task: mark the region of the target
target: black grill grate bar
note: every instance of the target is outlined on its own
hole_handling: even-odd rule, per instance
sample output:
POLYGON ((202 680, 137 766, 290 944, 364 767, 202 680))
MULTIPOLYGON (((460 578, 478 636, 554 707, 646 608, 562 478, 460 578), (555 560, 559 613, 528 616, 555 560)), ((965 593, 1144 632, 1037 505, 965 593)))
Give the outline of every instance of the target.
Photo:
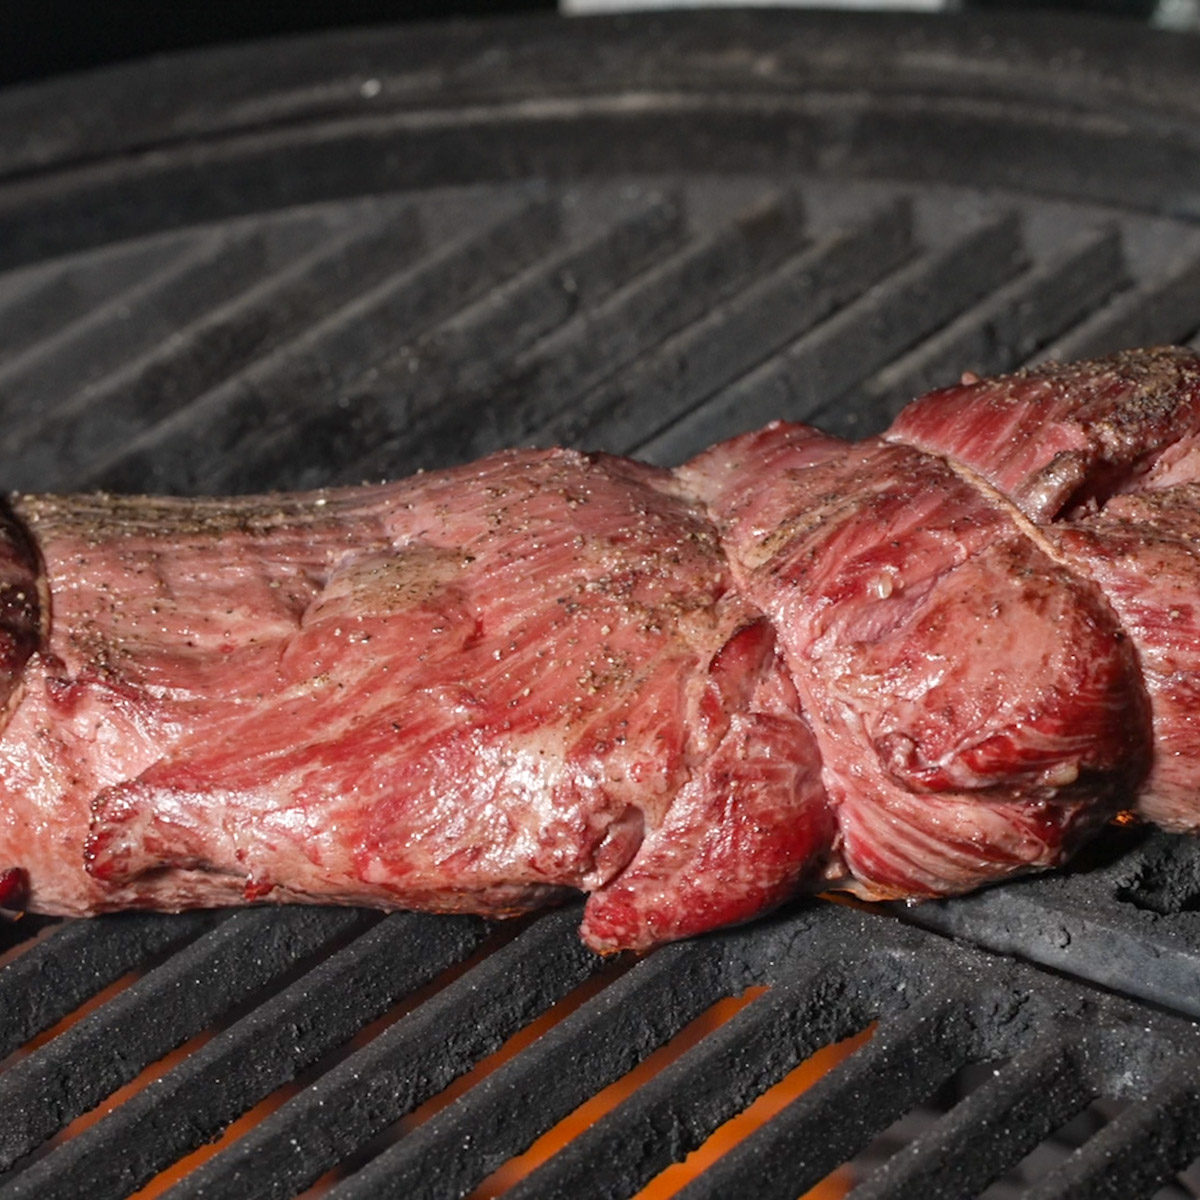
POLYGON ((649 197, 630 214, 619 219, 576 249, 570 248, 544 265, 531 285, 515 289, 500 289, 484 303, 482 313, 469 312, 448 323, 442 335, 454 341, 460 361, 467 365, 462 386, 479 390, 500 379, 514 350, 523 350, 576 314, 594 308, 648 268, 680 249, 687 236, 684 200, 680 194, 649 197))
MULTIPOLYGON (((955 383, 965 368, 982 375, 1014 369, 1053 337, 1089 313, 1128 282, 1119 232, 1113 228, 1084 232, 1072 245, 1034 265, 950 324, 883 369, 863 387, 852 410, 847 406, 839 411, 854 416, 840 422, 846 434, 858 437, 881 430, 910 399, 932 389, 955 383)), ((830 432, 842 431, 828 419, 825 423, 830 432)))
POLYGON ((500 446, 523 440, 571 406, 574 400, 737 292, 806 243, 806 234, 800 197, 792 192, 771 194, 714 231, 694 236, 682 249, 634 279, 602 305, 573 319, 515 359, 504 383, 461 398, 438 424, 414 430, 413 440, 400 446, 405 469, 467 460, 500 446), (471 412, 471 422, 464 427, 463 411, 471 412))
POLYGON ((181 239, 177 236, 138 242, 74 261, 31 269, 8 276, 0 284, 0 364, 24 351, 27 347, 54 334, 158 270, 182 254, 186 254, 197 238, 193 235, 181 239))
MULTIPOLYGON (((778 984, 701 1041, 506 1194, 512 1200, 531 1200, 547 1196, 610 1197, 632 1195, 660 1172, 703 1143, 718 1126, 742 1110, 789 1071, 825 1045, 858 1031, 867 1020, 852 1002, 831 1009, 827 975, 819 971, 804 984, 778 984)), ((928 1020, 932 1004, 923 1006, 922 1016, 928 1020)))
POLYGON ((26 952, 42 938, 50 935, 52 931, 63 923, 62 919, 42 914, 26 912, 19 914, 4 913, 0 921, 0 968, 26 952))
POLYGON ((485 391, 502 380, 509 361, 577 312, 589 310, 649 265, 677 249, 685 233, 679 201, 658 197, 613 222, 587 241, 553 248, 534 264, 458 312, 431 331, 401 347, 307 417, 276 433, 255 457, 259 471, 278 485, 297 487, 330 482, 329 444, 338 445, 337 466, 350 484, 372 475, 397 475, 397 443, 414 441, 414 429, 439 421, 460 396, 485 391))
POLYGON ((0 1110, 10 1114, 0 1129, 0 1161, 6 1168, 37 1147, 57 1130, 136 1076, 143 1067, 208 1027, 223 1014, 293 967, 299 960, 344 936, 364 918, 357 910, 297 908, 278 912, 256 910, 237 912, 72 1027, 0 1075, 0 1110))
POLYGON ((780 348, 864 292, 913 254, 911 208, 899 201, 858 226, 828 234, 743 291, 736 294, 609 381, 576 400, 569 410, 538 434, 541 441, 614 451, 644 442, 665 425, 697 406, 709 395, 749 371, 780 348))
MULTIPOLYGON (((1076 875, 1020 881, 947 902, 936 901, 897 910, 902 919, 949 936, 963 937, 999 953, 1015 955, 1200 1019, 1200 915, 1195 911, 1161 911, 1128 895, 1154 848, 1177 843, 1166 835, 1158 835, 1111 866, 1076 875)), ((1200 866, 1200 847, 1184 844, 1185 855, 1200 866)), ((1186 879, 1186 862, 1172 868, 1186 879)), ((1175 903, 1192 904, 1187 895, 1175 903)))
POLYGON ((868 290, 866 294, 795 341, 790 347, 712 398, 708 403, 633 450, 652 461, 666 463, 684 460, 732 431, 752 428, 779 417, 805 421, 833 410, 829 399, 841 396, 915 342, 940 327, 1019 270, 1026 260, 1017 215, 1010 213, 980 225, 946 245, 928 251, 868 290))
POLYGON ((62 923, 0 970, 0 1058, 4 1058, 66 1016, 106 986, 160 954, 177 949, 211 928, 218 918, 212 912, 198 912, 173 916, 154 914, 123 914, 62 923))
POLYGON ((1127 348, 1185 341, 1200 328, 1200 253, 1194 251, 1167 274, 1138 284, 1099 309, 1080 325, 1046 347, 1039 357, 1059 361, 1098 356, 1127 348))
MULTIPOLYGON (((714 1184, 688 1195, 723 1195, 721 1170, 756 1172, 764 1159, 804 1162, 804 1179, 820 1179, 831 1140, 863 1119, 912 1105, 963 1062, 996 1056, 1038 1037, 1048 1007, 1059 1047, 1105 1088, 1156 1098, 1165 1064, 1182 1060, 1194 1069, 1195 1046, 1185 1060, 1163 1021, 1093 994, 1089 1000, 1060 982, 952 946, 889 921, 821 905, 747 933, 684 944, 648 958, 525 1051, 348 1181, 339 1195, 460 1194, 718 999, 746 984, 741 956, 753 950, 770 965, 751 967, 750 979, 776 985, 762 1012, 795 984, 790 972, 827 981, 811 989, 812 1011, 797 1011, 779 1046, 801 1055, 884 1013, 876 1036, 762 1132, 743 1165, 718 1163, 714 1184), (782 1140, 783 1154, 771 1154, 772 1139, 806 1103, 814 1113, 806 1141, 782 1140), (411 1192, 406 1160, 418 1176, 437 1164, 425 1191, 411 1192), (1098 1031, 1079 1054, 1073 1052, 1080 1026, 1098 1031), (908 1002, 914 1006, 897 1018, 885 1015, 908 1002), (400 1169, 399 1189, 388 1181, 400 1169)), ((173 1192, 177 1198, 291 1195, 388 1124, 399 1094, 405 1111, 442 1086, 554 999, 531 995, 547 986, 561 996, 600 963, 578 943, 576 908, 543 919, 325 1075, 173 1192)), ((16 1177, 0 1196, 72 1195, 91 1182, 87 1156, 106 1147, 118 1160, 131 1130, 139 1143, 172 1138, 201 1141, 210 1118, 193 1123, 193 1114, 224 1101, 204 1097, 205 1085, 238 1087, 239 1070, 253 1080, 259 1058, 274 1071, 273 1037, 290 1071, 309 1057, 287 1049, 297 1027, 275 1009, 286 1008, 319 1027, 356 983, 342 956, 307 977, 324 981, 326 995, 295 985, 198 1051, 199 1068, 184 1064, 94 1128, 16 1177)), ((936 1127, 944 1153, 928 1154, 896 1177, 879 1196, 966 1195, 960 1175, 980 1155, 974 1134, 951 1137, 957 1121, 964 1131, 1000 1129, 987 1170, 1002 1171, 1038 1133, 1008 1104, 1053 1091, 1055 1077, 1024 1079, 1017 1059, 997 1076, 995 1111, 970 1112, 989 1084, 936 1127), (926 1169, 942 1157, 965 1165, 944 1176, 926 1169)), ((701 1108, 710 1073, 724 1061, 751 1062, 750 1080, 732 1086, 757 1091, 755 1053, 737 1039, 757 1023, 746 1015, 702 1043, 612 1120, 620 1124, 630 1112, 677 1154, 713 1120, 690 1121, 690 1088, 701 1108)), ((775 1019, 757 1024, 766 1031, 768 1075, 777 1074, 775 1019)), ((390 939, 395 955, 420 961, 427 952, 401 936, 390 939)), ((1191 1143, 1175 1145, 1162 1161, 1177 1170, 1191 1156, 1191 1143)), ((386 957, 383 934, 358 939, 386 957)), ((293 918, 297 909, 230 917, 293 918)), ((178 1147, 148 1148, 147 1156, 169 1158, 178 1147)), ((369 977, 373 962, 365 955, 354 968, 369 977)), ((99 1195, 123 1194, 104 1179, 99 1195)), ((529 1195, 563 1193, 529 1185, 529 1195)), ((436 930, 438 918, 411 918, 436 930)))
POLYGON ((69 1140, 25 1171, 3 1193, 7 1200, 69 1200, 85 1194, 93 1200, 120 1200, 180 1157, 212 1137, 274 1089, 290 1081, 302 1069, 350 1037, 389 1006, 469 955, 487 935, 488 925, 477 918, 393 914, 203 1046, 98 1123, 69 1140))
POLYGON ((757 1129, 678 1194, 691 1200, 704 1200, 736 1194, 741 1183, 753 1178, 755 1196, 767 1200, 777 1197, 788 1200, 816 1185, 873 1137, 938 1088, 972 1057, 972 1035, 967 1012, 971 995, 952 996, 944 989, 926 994, 909 1009, 881 1021, 870 1040, 835 1067, 766 1124, 757 1129))
POLYGON ((579 908, 575 907, 547 915, 328 1072, 218 1156, 195 1171, 169 1193, 176 1200, 263 1200, 296 1193, 372 1139, 376 1134, 438 1092, 593 974, 604 961, 585 949, 578 937, 579 908))
POLYGON ((1136 1103, 1118 1115, 1050 1173, 1026 1192, 1025 1200, 1149 1200, 1163 1184, 1200 1154, 1200 1076, 1193 1062, 1158 1083, 1152 1099, 1136 1103))
POLYGON ((410 263, 424 245, 416 210, 406 207, 364 221, 350 230, 321 238, 314 246, 291 257, 236 296, 212 295, 198 297, 210 305, 209 311, 142 356, 75 395, 60 410, 55 420, 20 427, 0 441, 17 484, 41 488, 80 486, 79 469, 87 463, 93 480, 105 459, 120 458, 132 438, 153 435, 154 426, 228 376, 249 363, 379 278, 410 263))
POLYGON ((1061 1026, 1050 1032, 1032 1031, 1030 1044, 918 1138, 896 1154, 850 1194, 853 1200, 923 1200, 932 1195, 974 1196, 1093 1100, 1097 1089, 1080 1062, 1081 1055, 1064 1036, 1061 1026))
POLYGON ((403 1138, 329 1193, 330 1200, 381 1200, 385 1197, 438 1200, 466 1193, 510 1157, 522 1150, 592 1095, 620 1077, 728 992, 721 956, 711 941, 670 945, 639 964, 441 1112, 403 1138))
POLYGON ((98 382, 133 358, 155 348, 216 303, 245 288, 262 273, 267 261, 267 245, 260 229, 249 229, 233 234, 213 233, 158 271, 32 345, 0 367, 0 416, 6 435, 52 416, 72 396, 98 382))
POLYGON ((408 421, 426 415, 438 401, 466 391, 481 391, 502 381, 508 362, 577 313, 596 306, 652 262, 678 249, 686 234, 681 199, 655 197, 629 215, 612 223, 582 244, 569 243, 461 312, 453 315, 430 334, 402 348, 369 372, 371 390, 383 390, 404 405, 395 415, 397 433, 404 430, 408 421))
POLYGON ((300 424, 402 339, 412 337, 538 258, 560 235, 560 206, 542 194, 508 203, 477 227, 440 245, 410 266, 357 293, 337 309, 139 437, 101 473, 103 479, 159 480, 172 490, 218 492, 262 485, 261 480, 245 478, 255 454, 284 430, 300 424), (207 446, 204 457, 193 454, 198 438, 207 446))

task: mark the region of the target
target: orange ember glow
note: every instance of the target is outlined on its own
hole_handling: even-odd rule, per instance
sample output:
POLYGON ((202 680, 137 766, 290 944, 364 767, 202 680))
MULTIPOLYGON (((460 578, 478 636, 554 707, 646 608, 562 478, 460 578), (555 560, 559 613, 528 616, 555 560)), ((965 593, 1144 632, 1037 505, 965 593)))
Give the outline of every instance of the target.
MULTIPOLYGON (((469 1200, 490 1200, 501 1195, 714 1030, 768 989, 756 986, 737 997, 721 1000, 621 1079, 608 1086, 538 1139, 526 1152, 510 1160, 481 1183, 469 1200)), ((822 1050, 793 1070, 740 1114, 727 1121, 683 1161, 664 1170, 638 1193, 635 1200, 666 1200, 808 1088, 870 1037, 871 1029, 822 1050)), ((400 1133, 427 1120, 566 1017, 630 966, 628 961, 615 963, 508 1040, 500 1050, 477 1063, 476 1067, 397 1124, 400 1133)), ((303 1084, 296 1082, 277 1089, 227 1128, 219 1139, 194 1151, 144 1185, 130 1200, 153 1200, 247 1132, 295 1094, 303 1084)), ((61 1131, 54 1141, 64 1141, 88 1128, 180 1062, 212 1036, 211 1032, 202 1034, 143 1070, 135 1079, 61 1131)), ((124 989, 137 977, 131 974, 109 986, 75 1012, 29 1044, 26 1052, 50 1040, 124 989)), ((847 1195, 855 1182, 844 1167, 810 1190, 801 1200, 836 1200, 847 1195)), ((409 998, 352 1040, 360 1046, 423 1000, 434 986, 409 998)), ((304 1193, 304 1200, 317 1200, 343 1175, 335 1168, 304 1193)), ((469 965, 463 962, 452 974, 458 974, 469 965)))
MULTIPOLYGON (((722 1000, 683 1029, 673 1040, 652 1054, 628 1074, 595 1095, 542 1136, 525 1153, 511 1159, 481 1183, 468 1200, 491 1200, 500 1196, 641 1087, 708 1034, 726 1022, 768 989, 756 986, 737 997, 722 1000)), ((638 1192, 634 1200, 666 1200, 809 1087, 871 1035, 867 1032, 825 1049, 802 1064, 739 1115, 726 1122, 682 1162, 669 1167, 638 1192)), ((838 1200, 848 1194, 853 1184, 847 1172, 836 1172, 800 1200, 838 1200)))

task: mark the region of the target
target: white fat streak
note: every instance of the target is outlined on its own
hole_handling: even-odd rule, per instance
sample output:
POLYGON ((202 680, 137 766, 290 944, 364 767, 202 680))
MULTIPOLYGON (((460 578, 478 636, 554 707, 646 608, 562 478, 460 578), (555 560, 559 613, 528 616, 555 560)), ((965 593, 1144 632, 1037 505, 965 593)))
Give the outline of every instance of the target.
POLYGON ((1017 504, 970 467, 951 457, 930 455, 941 459, 953 473, 998 507, 1007 511, 1016 526, 1052 561, 1076 575, 1081 575, 1094 583, 1089 574, 1081 568, 1080 564, 1062 552, 1037 524, 1030 519, 1017 504))

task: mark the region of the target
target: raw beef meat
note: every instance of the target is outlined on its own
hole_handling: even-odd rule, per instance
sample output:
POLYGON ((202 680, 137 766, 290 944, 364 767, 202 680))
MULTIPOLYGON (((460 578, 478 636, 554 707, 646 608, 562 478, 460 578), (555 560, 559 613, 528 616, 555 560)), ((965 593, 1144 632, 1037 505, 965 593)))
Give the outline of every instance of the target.
POLYGON ((1193 830, 1200 824, 1200 592, 1200 485, 1184 484, 1169 489, 1114 496, 1101 511, 1058 526, 1051 531, 1062 554, 1101 585, 1138 655, 1153 718, 1153 753, 1149 773, 1137 792, 1137 809, 1143 817, 1172 830, 1193 830))
POLYGON ((1131 351, 1093 362, 1056 364, 984 381, 968 375, 960 385, 932 392, 908 405, 893 423, 888 438, 944 457, 978 474, 1037 523, 1051 521, 1136 483, 1162 457, 1175 458, 1200 430, 1200 358, 1184 349, 1166 348, 1150 351, 1131 351))
POLYGON ((826 787, 838 817, 847 887, 869 898, 927 896, 962 891, 1022 868, 1052 865, 1087 831, 1105 818, 1143 767, 1148 741, 1137 663, 1097 587, 1058 565, 1022 527, 1009 506, 960 479, 942 459, 873 439, 848 448, 804 426, 778 425, 715 447, 680 472, 707 499, 722 532, 739 590, 772 619, 820 748, 826 787))
POLYGON ((1163 349, 960 385, 915 401, 884 438, 851 445, 783 422, 719 445, 673 472, 601 455, 529 450, 377 487, 227 500, 13 496, 0 525, 0 904, 68 914, 265 901, 327 902, 507 915, 586 891, 582 936, 597 949, 641 948, 755 916, 801 891, 840 887, 870 898, 946 895, 1058 862, 1121 807, 1176 828, 1200 827, 1200 609, 1193 600, 1200 571, 1200 359, 1163 349))
POLYGON ((1147 819, 1176 831, 1200 828, 1200 605, 1200 359, 1186 350, 1168 349, 1122 353, 1100 362, 1056 365, 993 381, 972 381, 933 393, 909 405, 893 425, 890 436, 942 455, 982 478, 1022 508, 1062 562, 1100 587, 1137 655, 1152 716, 1152 754, 1149 771, 1136 796, 1136 810, 1147 819))
POLYGON ((76 914, 134 906, 172 908, 269 898, 512 914, 579 889, 593 892, 584 930, 596 946, 646 945, 749 916, 786 898, 819 866, 833 833, 815 749, 767 621, 736 593, 710 522, 664 470, 567 452, 522 452, 392 485, 300 497, 201 502, 107 497, 17 497, 13 508, 39 544, 54 608, 48 639, 26 666, 22 695, 0 742, 0 861, 23 868, 31 908, 76 914))

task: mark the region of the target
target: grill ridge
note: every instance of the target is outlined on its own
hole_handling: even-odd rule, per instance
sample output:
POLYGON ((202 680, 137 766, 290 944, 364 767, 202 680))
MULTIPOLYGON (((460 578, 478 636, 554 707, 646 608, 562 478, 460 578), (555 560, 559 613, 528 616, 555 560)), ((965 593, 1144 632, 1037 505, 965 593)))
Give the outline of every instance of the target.
POLYGON ((299 1190, 442 1088, 513 1033, 590 976, 601 964, 577 939, 578 909, 573 908, 542 918, 522 934, 324 1075, 315 1085, 288 1102, 222 1155, 198 1170, 169 1193, 175 1198, 221 1197, 236 1200, 273 1196, 288 1187, 299 1190), (360 1081, 365 1078, 371 1083, 364 1091, 360 1081))
POLYGON ((169 916, 154 914, 128 914, 100 917, 88 922, 62 922, 0 970, 0 1007, 5 1015, 0 1030, 0 1057, 6 1057, 35 1035, 51 1027, 94 994, 159 953, 174 950, 209 929, 218 919, 217 913, 199 912, 169 916))
POLYGON ((856 297, 910 255, 912 248, 910 207, 901 201, 848 231, 836 230, 785 260, 766 275, 708 311, 607 382, 577 398, 568 410, 538 433, 539 440, 610 448, 635 446, 677 415, 699 406, 705 398, 767 358, 791 340, 856 297))
POLYGON ((815 1185, 875 1135, 932 1092, 963 1065, 971 1038, 969 1015, 959 998, 943 986, 924 996, 910 1008, 883 1019, 869 1042, 776 1116, 772 1122, 758 1129, 680 1193, 691 1200, 732 1194, 740 1181, 752 1176, 763 1197, 795 1196, 800 1188, 815 1185), (888 1086, 880 1096, 877 1081, 903 1079, 903 1087, 888 1086), (803 1174, 797 1175, 796 1163, 804 1162, 803 1174))
POLYGON ((151 1062, 198 1033, 240 1000, 245 1000, 297 962, 341 936, 363 918, 357 910, 294 910, 281 916, 262 910, 234 913, 83 1020, 0 1075, 0 1106, 11 1115, 0 1132, 0 1166, 9 1167, 74 1117, 89 1109, 151 1062))
POLYGON ((885 367, 863 386, 852 409, 842 408, 844 434, 859 437, 875 424, 883 428, 911 398, 954 380, 966 362, 980 375, 1016 369, 1057 333, 1092 313, 1104 300, 1124 286, 1126 277, 1123 251, 1118 230, 1111 227, 1087 231, 1045 261, 1031 265, 958 318, 885 367))
POLYGON ((97 482, 107 486, 127 486, 134 479, 154 485, 160 481, 173 489, 200 489, 221 483, 220 454, 240 453, 248 433, 261 442, 273 427, 294 417, 307 392, 315 404, 330 382, 327 372, 334 369, 350 376, 358 364, 367 365, 397 329, 424 322, 465 296, 473 296, 490 280, 505 276, 555 232, 555 211, 547 202, 535 200, 516 206, 473 236, 469 235, 400 270, 347 299, 344 304, 266 356, 194 400, 176 414, 151 425, 99 468, 97 482), (192 449, 198 436, 211 451, 205 464, 196 463, 192 449))
POLYGON ((1183 343, 1193 337, 1196 331, 1197 292, 1200 288, 1200 258, 1194 253, 1183 255, 1177 266, 1166 276, 1132 288, 1116 296, 1110 305, 1102 308, 1046 351, 1046 357, 1064 361, 1093 354, 1111 345, 1131 346, 1161 342, 1183 343))
POLYGON ((189 253, 196 240, 195 235, 182 237, 147 239, 90 256, 85 262, 72 262, 55 267, 30 270, 9 275, 0 291, 0 363, 5 363, 106 305, 126 290, 138 288, 147 277, 189 253))
POLYGON ((410 209, 326 239, 272 271, 264 270, 234 297, 207 292, 208 312, 181 327, 175 336, 117 368, 107 376, 62 397, 48 420, 27 420, 10 426, 0 440, 0 448, 16 466, 12 482, 40 488, 59 486, 66 476, 65 466, 85 455, 101 464, 123 450, 129 439, 146 426, 167 421, 172 410, 189 404, 225 376, 238 371, 339 300, 359 293, 387 265, 397 266, 413 258, 421 246, 421 231, 410 209))
POLYGON ((938 1193, 975 1194, 1022 1155, 1032 1149, 1093 1099, 1097 1089, 1081 1068, 1079 1049, 1056 1031, 1042 1044, 1036 1040, 946 1115, 922 1140, 903 1149, 874 1176, 851 1193, 855 1200, 883 1197, 910 1200, 938 1193))
POLYGON ((721 966, 695 947, 671 947, 640 963, 445 1110, 411 1132, 329 1193, 338 1199, 393 1196, 426 1197, 466 1194, 475 1184, 567 1114, 591 1094, 620 1076, 722 996, 721 966), (435 1172, 429 1170, 431 1161, 440 1164, 435 1172))
POLYGON ((328 437, 336 438, 342 462, 353 463, 357 474, 347 482, 393 471, 397 444, 428 445, 415 431, 448 425, 452 436, 461 436, 462 420, 471 416, 470 396, 489 395, 504 384, 509 364, 545 334, 578 312, 588 312, 630 278, 675 250, 682 236, 679 205, 654 198, 583 245, 555 244, 531 266, 404 345, 329 399, 333 401, 304 421, 273 433, 248 467, 287 480, 292 487, 327 481, 328 455, 320 450, 328 437), (459 417, 447 422, 448 409, 459 417))
POLYGON ((155 347, 215 299, 244 290, 263 269, 268 255, 261 230, 248 230, 241 234, 209 236, 162 268, 44 338, 0 366, 0 395, 5 401, 0 417, 9 429, 31 422, 44 428, 47 417, 57 417, 56 404, 76 390, 86 392, 90 385, 137 353, 155 347))
POLYGON ((85 1191, 95 1197, 122 1197, 204 1141, 324 1053, 343 1042, 396 999, 416 989, 475 949, 487 932, 486 923, 474 918, 439 919, 413 914, 398 914, 382 921, 259 1006, 95 1126, 70 1140, 22 1174, 7 1192, 13 1196, 73 1198, 85 1191), (108 1151, 114 1140, 129 1149, 118 1158, 108 1151))
POLYGON ((711 233, 697 235, 675 253, 636 277, 595 310, 583 313, 539 341, 526 356, 517 356, 504 383, 465 401, 477 419, 467 439, 457 421, 438 429, 419 429, 421 454, 437 453, 440 458, 469 459, 495 446, 525 439, 574 402, 578 396, 657 347, 672 334, 697 319, 803 242, 804 224, 798 196, 769 193, 711 233))

